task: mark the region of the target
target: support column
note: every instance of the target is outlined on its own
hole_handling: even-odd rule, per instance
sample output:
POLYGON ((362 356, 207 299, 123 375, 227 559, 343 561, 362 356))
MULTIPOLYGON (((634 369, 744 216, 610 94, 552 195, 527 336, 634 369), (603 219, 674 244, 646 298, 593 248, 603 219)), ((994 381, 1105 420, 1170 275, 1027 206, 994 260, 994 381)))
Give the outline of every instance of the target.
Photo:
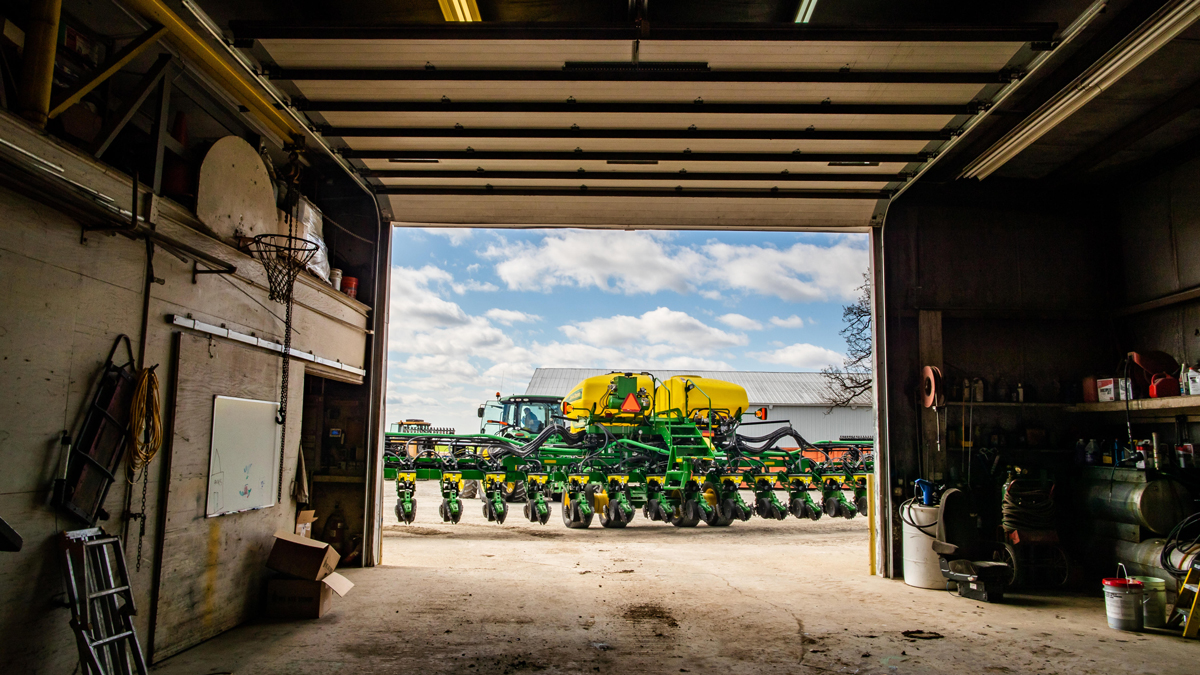
POLYGON ((21 115, 40 129, 44 128, 48 118, 61 10, 61 0, 34 0, 30 7, 29 20, 26 31, 18 93, 18 110, 21 115))
POLYGON ((872 287, 872 343, 873 401, 875 417, 874 457, 874 476, 868 487, 875 492, 874 508, 868 515, 877 525, 871 543, 874 552, 875 574, 887 577, 895 576, 893 562, 895 558, 893 529, 898 527, 892 497, 888 424, 888 381, 887 377, 883 227, 871 229, 871 259, 870 272, 872 287))

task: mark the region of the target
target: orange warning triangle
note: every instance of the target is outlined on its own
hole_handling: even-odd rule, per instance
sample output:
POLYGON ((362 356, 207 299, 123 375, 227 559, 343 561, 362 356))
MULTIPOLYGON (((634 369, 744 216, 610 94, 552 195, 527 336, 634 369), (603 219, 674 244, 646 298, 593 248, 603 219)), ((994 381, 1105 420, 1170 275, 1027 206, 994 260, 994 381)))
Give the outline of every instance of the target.
POLYGON ((633 393, 629 393, 620 407, 620 412, 631 413, 636 413, 641 411, 641 407, 633 393))

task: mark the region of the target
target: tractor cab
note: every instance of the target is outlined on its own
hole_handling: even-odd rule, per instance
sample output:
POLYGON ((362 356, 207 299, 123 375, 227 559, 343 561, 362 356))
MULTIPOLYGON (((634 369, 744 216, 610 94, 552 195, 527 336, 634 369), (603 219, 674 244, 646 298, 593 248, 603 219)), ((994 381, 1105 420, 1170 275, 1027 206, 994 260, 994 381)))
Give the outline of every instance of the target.
POLYGON ((518 438, 532 438, 554 422, 555 417, 559 415, 560 397, 529 395, 513 395, 485 402, 478 407, 478 415, 481 421, 479 433, 518 438))

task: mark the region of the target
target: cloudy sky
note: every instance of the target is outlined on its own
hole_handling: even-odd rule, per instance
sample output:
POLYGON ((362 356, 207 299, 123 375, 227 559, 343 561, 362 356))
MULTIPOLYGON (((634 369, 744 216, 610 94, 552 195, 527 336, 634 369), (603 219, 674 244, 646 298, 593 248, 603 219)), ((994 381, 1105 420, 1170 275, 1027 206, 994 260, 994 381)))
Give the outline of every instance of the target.
POLYGON ((868 263, 866 235, 556 230, 395 229, 392 275, 387 407, 388 422, 416 418, 469 433, 477 430, 476 406, 497 393, 522 393, 536 367, 649 368, 778 371, 811 371, 841 361, 845 346, 839 335, 842 305, 853 300, 868 263))

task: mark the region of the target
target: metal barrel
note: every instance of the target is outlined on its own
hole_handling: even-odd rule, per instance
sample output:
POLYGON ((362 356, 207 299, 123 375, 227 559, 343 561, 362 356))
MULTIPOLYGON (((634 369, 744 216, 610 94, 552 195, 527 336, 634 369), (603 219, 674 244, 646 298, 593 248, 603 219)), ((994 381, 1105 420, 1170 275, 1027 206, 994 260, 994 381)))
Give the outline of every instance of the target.
POLYGON ((1191 513, 1191 495, 1181 483, 1167 478, 1142 483, 1114 481, 1088 482, 1083 485, 1083 494, 1088 512, 1094 517, 1117 522, 1143 526, 1156 534, 1165 535, 1179 522, 1191 513))
MULTIPOLYGON (((1119 563, 1124 565, 1129 575, 1157 577, 1165 580, 1168 593, 1177 592, 1177 580, 1166 570, 1160 566, 1160 557, 1167 540, 1160 538, 1149 539, 1139 543, 1116 539, 1097 537, 1092 542, 1092 552, 1097 563, 1107 565, 1104 569, 1116 575, 1116 565, 1119 563)), ((1171 563, 1181 569, 1185 569, 1200 553, 1200 546, 1185 554, 1175 550, 1171 556, 1171 563)))

